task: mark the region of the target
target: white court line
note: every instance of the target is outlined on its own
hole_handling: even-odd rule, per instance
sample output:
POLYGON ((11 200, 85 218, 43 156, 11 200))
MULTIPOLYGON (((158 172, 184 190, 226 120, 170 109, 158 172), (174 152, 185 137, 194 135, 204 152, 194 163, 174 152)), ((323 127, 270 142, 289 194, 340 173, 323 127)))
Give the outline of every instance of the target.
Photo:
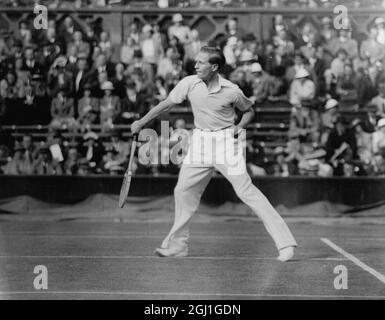
POLYGON ((46 294, 50 295, 67 295, 71 294, 76 295, 107 295, 144 296, 174 296, 187 297, 185 296, 200 297, 210 296, 217 297, 233 297, 276 298, 323 298, 328 299, 332 298, 349 299, 385 299, 385 296, 381 296, 345 295, 324 295, 290 294, 276 294, 242 293, 191 293, 169 292, 133 292, 121 291, 123 292, 116 291, 112 292, 104 291, 33 291, 19 291, 1 292, 0 290, 0 296, 7 295, 25 295, 29 294, 38 295, 42 295, 46 294))
MULTIPOLYGON (((108 239, 144 239, 142 238, 151 239, 156 239, 163 238, 165 234, 157 235, 147 235, 143 234, 137 235, 117 234, 113 235, 105 234, 37 234, 33 233, 29 234, 27 233, 10 234, 0 233, 0 237, 7 238, 11 238, 16 237, 20 239, 20 236, 36 238, 82 238, 89 239, 93 238, 108 239)), ((200 239, 237 239, 242 240, 265 239, 270 239, 268 235, 264 236, 255 236, 251 235, 247 236, 230 236, 202 235, 196 234, 193 238, 200 239)), ((344 239, 344 241, 378 241, 385 242, 385 238, 373 238, 358 237, 352 238, 344 239)), ((319 239, 319 236, 300 236, 296 238, 319 239)))
POLYGON ((345 251, 341 248, 328 239, 326 238, 320 238, 322 239, 320 240, 333 249, 338 252, 345 257, 361 268, 369 273, 385 284, 385 276, 369 266, 361 261, 357 258, 351 254, 345 251))
MULTIPOLYGON (((18 256, 6 255, 0 255, 0 259, 150 259, 167 260, 156 256, 141 256, 137 255, 117 256, 95 256, 73 255, 66 256, 54 255, 22 255, 18 256)), ((186 260, 190 259, 191 260, 261 260, 274 261, 277 259, 273 257, 240 256, 222 256, 224 257, 216 256, 188 256, 190 257, 178 258, 178 261, 182 259, 186 260)), ((331 257, 327 258, 315 258, 305 259, 308 261, 345 261, 348 259, 342 258, 336 258, 331 257)))

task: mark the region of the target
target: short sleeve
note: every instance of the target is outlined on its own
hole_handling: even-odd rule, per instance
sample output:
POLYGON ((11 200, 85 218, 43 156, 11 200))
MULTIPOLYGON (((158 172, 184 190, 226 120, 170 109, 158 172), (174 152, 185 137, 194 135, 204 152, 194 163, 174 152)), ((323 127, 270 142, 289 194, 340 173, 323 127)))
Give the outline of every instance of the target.
POLYGON ((189 90, 191 81, 191 77, 186 77, 180 81, 173 89, 169 94, 169 97, 173 103, 178 104, 182 103, 183 101, 187 99, 187 97, 189 90))
POLYGON ((240 110, 241 111, 247 111, 254 103, 244 95, 242 91, 241 91, 238 86, 235 91, 235 97, 234 106, 240 110))

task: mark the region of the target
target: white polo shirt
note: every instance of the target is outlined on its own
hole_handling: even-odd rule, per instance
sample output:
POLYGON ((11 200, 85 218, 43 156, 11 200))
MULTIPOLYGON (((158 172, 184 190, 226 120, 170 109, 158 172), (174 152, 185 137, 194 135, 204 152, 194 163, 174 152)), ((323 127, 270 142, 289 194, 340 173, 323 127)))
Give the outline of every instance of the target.
POLYGON ((192 75, 182 79, 169 94, 171 101, 176 104, 180 104, 187 99, 190 101, 194 118, 194 123, 196 127, 201 129, 218 130, 234 125, 235 115, 235 108, 244 111, 248 110, 253 104, 243 93, 238 86, 218 75, 218 80, 209 92, 207 85, 196 75, 192 75))

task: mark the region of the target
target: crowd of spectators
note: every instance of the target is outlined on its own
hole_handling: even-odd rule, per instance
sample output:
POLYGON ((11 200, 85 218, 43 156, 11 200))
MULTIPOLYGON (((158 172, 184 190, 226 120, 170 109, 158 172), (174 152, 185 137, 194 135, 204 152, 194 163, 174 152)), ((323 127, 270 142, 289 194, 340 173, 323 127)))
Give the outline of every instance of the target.
POLYGON ((52 9, 63 8, 75 9, 86 8, 122 6, 128 7, 140 5, 142 3, 148 6, 163 8, 174 7, 245 7, 250 6, 279 8, 283 7, 304 8, 331 8, 340 5, 344 5, 355 8, 385 7, 385 1, 381 0, 294 0, 59 0, 0 0, 0 6, 13 7, 15 8, 20 7, 32 6, 36 4, 42 4, 52 9))
MULTIPOLYGON (((85 29, 79 27, 69 15, 61 21, 50 20, 48 30, 33 30, 27 21, 21 21, 17 34, 0 34, 0 124, 21 125, 49 125, 51 135, 37 145, 28 134, 12 145, 0 145, 0 172, 8 174, 62 174, 119 173, 124 169, 129 153, 129 144, 115 128, 119 125, 127 125, 144 114, 164 98, 181 78, 194 72, 194 58, 203 44, 198 31, 184 25, 182 14, 175 14, 169 27, 164 30, 158 25, 132 23, 122 44, 118 45, 110 40, 110 33, 99 20, 89 21, 85 29), (101 127, 101 136, 92 130, 93 126, 101 127), (72 133, 72 138, 64 137, 63 132, 72 133)), ((384 152, 385 142, 385 79, 383 69, 385 54, 385 20, 380 17, 371 24, 367 40, 357 41, 348 20, 348 29, 335 30, 329 17, 323 18, 321 27, 307 22, 295 30, 278 14, 274 19, 269 42, 259 42, 254 35, 240 28, 236 19, 228 21, 225 34, 207 44, 222 47, 227 62, 221 74, 236 83, 248 97, 254 101, 256 107, 287 101, 292 107, 287 144, 275 149, 272 160, 254 138, 248 144, 248 167, 253 175, 273 174, 280 176, 297 175, 358 175, 381 174, 385 172, 384 152), (368 110, 366 117, 349 121, 340 112, 344 106, 353 106, 352 110, 368 110)), ((177 168, 152 165, 142 166, 138 158, 137 171, 151 173, 174 172, 177 168)), ((186 128, 186 124, 180 118, 174 126, 186 128)), ((152 122, 152 128, 159 129, 159 120, 152 122)))

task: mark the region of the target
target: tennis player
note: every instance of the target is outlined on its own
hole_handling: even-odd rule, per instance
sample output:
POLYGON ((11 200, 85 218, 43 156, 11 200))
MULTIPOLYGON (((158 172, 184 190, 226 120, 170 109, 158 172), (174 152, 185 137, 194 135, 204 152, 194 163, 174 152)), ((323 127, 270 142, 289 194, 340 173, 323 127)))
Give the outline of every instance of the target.
POLYGON ((219 49, 207 46, 202 48, 197 56, 195 65, 196 75, 188 76, 181 80, 170 93, 168 97, 151 110, 142 118, 132 124, 131 129, 133 133, 138 133, 149 122, 164 112, 188 99, 191 103, 195 127, 187 154, 182 165, 174 192, 175 200, 175 216, 174 223, 169 233, 155 253, 162 257, 184 257, 188 255, 189 223, 198 208, 202 194, 210 180, 214 169, 218 170, 232 185, 237 195, 262 221, 273 240, 279 252, 277 259, 283 262, 292 259, 297 243, 285 222, 263 194, 253 185, 250 177, 247 172, 244 152, 238 152, 234 157, 234 146, 238 144, 238 133, 247 126, 253 118, 254 112, 252 108, 253 102, 246 98, 238 86, 220 76, 218 71, 225 65, 225 59, 223 54, 219 49), (235 107, 244 113, 239 123, 235 126, 235 107), (201 149, 201 143, 206 140, 215 141, 209 145, 214 147, 201 149), (233 160, 229 161, 216 161, 223 158, 233 160), (233 170, 235 157, 237 170, 233 170), (206 160, 202 162, 202 154, 206 160))

